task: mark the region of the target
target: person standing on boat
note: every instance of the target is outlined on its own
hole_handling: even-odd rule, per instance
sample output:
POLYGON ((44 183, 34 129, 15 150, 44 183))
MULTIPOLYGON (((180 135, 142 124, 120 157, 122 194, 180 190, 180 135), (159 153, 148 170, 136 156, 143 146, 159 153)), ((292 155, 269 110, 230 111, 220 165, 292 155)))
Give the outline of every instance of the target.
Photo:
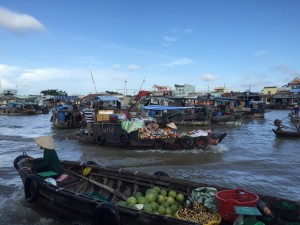
POLYGON ((57 173, 58 177, 62 172, 61 164, 55 149, 55 147, 53 138, 49 136, 42 136, 34 139, 35 143, 40 147, 40 149, 44 151, 43 156, 43 158, 31 159, 33 158, 28 159, 33 162, 32 163, 31 170, 36 173, 50 171, 57 173))
POLYGON ((92 134, 92 125, 96 120, 95 116, 95 112, 92 108, 91 110, 91 103, 89 102, 86 103, 86 108, 85 108, 81 111, 81 115, 84 122, 85 121, 87 127, 88 133, 89 138, 92 134))
POLYGON ((299 117, 299 106, 296 104, 294 108, 293 107, 295 117, 299 117))

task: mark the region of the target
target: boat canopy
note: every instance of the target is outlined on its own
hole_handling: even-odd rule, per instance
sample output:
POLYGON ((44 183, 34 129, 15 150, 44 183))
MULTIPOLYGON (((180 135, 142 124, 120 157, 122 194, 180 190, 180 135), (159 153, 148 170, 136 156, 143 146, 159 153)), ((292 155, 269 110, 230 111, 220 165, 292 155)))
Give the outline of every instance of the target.
POLYGON ((236 98, 224 97, 215 97, 210 100, 221 102, 234 102, 238 100, 236 98))
POLYGON ((54 96, 54 100, 77 100, 78 98, 78 96, 70 96, 64 95, 66 96, 54 96))
POLYGON ((290 89, 289 92, 294 93, 300 93, 300 89, 290 89))
POLYGON ((112 96, 99 96, 98 95, 97 100, 102 101, 117 101, 121 102, 119 98, 112 96))
POLYGON ((188 109, 199 108, 203 108, 201 107, 184 107, 168 106, 155 105, 151 105, 149 106, 142 106, 141 109, 146 110, 154 110, 158 111, 169 110, 183 110, 188 109))

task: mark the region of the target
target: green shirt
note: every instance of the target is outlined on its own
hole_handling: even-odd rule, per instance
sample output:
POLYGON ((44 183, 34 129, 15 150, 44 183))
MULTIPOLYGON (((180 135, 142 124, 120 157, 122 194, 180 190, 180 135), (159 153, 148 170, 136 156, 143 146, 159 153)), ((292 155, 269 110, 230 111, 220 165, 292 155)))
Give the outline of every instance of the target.
POLYGON ((35 159, 33 160, 32 169, 33 171, 38 172, 51 171, 61 174, 62 171, 60 161, 57 154, 55 150, 44 149, 44 154, 42 159, 35 159))

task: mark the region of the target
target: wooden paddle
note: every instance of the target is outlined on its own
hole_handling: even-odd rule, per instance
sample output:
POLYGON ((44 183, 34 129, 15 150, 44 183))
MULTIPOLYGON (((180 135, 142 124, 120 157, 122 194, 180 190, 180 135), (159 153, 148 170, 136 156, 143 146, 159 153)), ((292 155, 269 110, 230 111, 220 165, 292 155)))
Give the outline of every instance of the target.
POLYGON ((117 196, 124 200, 127 200, 128 197, 124 194, 108 186, 91 179, 88 178, 84 176, 78 174, 74 172, 64 168, 62 169, 69 173, 73 175, 86 180, 106 190, 107 190, 117 196))

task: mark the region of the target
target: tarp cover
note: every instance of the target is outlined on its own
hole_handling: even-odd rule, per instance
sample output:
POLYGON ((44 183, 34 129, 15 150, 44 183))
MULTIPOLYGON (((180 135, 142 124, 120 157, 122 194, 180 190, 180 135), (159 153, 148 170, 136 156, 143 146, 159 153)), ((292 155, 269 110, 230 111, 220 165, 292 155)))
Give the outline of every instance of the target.
POLYGON ((122 129, 123 129, 128 133, 130 133, 139 129, 145 126, 144 121, 139 119, 133 119, 129 121, 122 121, 121 124, 122 129))
POLYGON ((102 101, 119 101, 120 103, 120 99, 116 97, 112 96, 99 96, 98 95, 97 100, 102 101))
POLYGON ((290 89, 290 92, 293 93, 300 93, 300 89, 290 89))
MULTIPOLYGON (((196 107, 182 107, 168 106, 152 105, 148 106, 142 106, 141 109, 146 110, 155 110, 159 111, 166 110, 182 110, 196 108, 196 107)), ((199 108, 200 108, 202 107, 197 107, 199 108)))

